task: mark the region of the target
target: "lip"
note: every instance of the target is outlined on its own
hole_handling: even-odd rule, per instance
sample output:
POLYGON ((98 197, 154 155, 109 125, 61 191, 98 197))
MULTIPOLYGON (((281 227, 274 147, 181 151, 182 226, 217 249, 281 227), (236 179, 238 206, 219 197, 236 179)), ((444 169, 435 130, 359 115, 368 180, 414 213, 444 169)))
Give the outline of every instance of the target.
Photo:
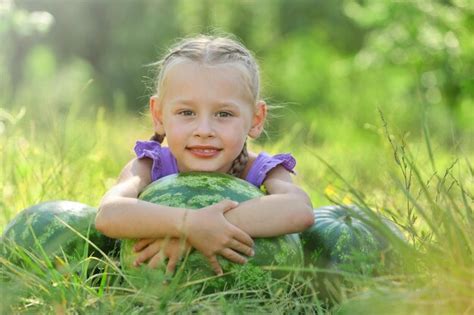
POLYGON ((219 147, 207 146, 189 146, 185 148, 192 154, 197 157, 202 158, 210 158, 214 157, 219 154, 222 149, 218 148, 219 147))

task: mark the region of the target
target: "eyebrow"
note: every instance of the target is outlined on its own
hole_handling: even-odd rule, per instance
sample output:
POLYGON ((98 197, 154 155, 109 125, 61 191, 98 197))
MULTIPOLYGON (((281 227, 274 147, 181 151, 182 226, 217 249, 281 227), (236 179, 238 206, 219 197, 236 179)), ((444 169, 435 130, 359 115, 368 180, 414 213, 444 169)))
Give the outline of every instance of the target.
POLYGON ((179 99, 175 99, 169 102, 170 105, 184 104, 185 105, 194 105, 194 102, 190 101, 192 100, 181 99, 177 98, 179 99))
MULTIPOLYGON (((175 105, 181 104, 191 106, 195 106, 196 102, 192 101, 194 100, 186 99, 179 99, 178 97, 178 99, 171 101, 170 104, 174 106, 175 105)), ((218 102, 219 105, 227 106, 230 107, 237 108, 239 107, 238 104, 232 101, 224 101, 222 102, 218 102)))

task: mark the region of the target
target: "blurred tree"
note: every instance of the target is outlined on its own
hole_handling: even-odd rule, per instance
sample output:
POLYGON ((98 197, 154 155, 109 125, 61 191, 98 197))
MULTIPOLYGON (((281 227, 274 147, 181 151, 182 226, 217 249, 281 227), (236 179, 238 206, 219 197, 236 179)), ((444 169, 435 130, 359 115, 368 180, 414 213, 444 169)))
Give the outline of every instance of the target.
POLYGON ((82 64, 83 70, 63 71, 63 73, 82 73, 80 79, 90 72, 96 90, 101 93, 94 102, 115 108, 143 109, 153 88, 154 69, 146 66, 158 59, 169 45, 178 38, 199 33, 232 33, 254 51, 262 66, 264 95, 272 103, 291 102, 283 118, 275 120, 272 129, 285 131, 297 119, 311 128, 332 121, 344 121, 360 128, 367 122, 377 120, 377 107, 381 107, 387 114, 394 113, 400 117, 400 128, 409 130, 418 125, 423 111, 428 106, 437 112, 437 127, 441 130, 450 128, 443 119, 448 113, 467 126, 469 119, 464 118, 471 107, 474 92, 473 2, 466 0, 387 1, 367 0, 263 0, 255 1, 233 0, 136 0, 92 0, 70 1, 48 0, 16 0, 17 9, 23 12, 46 11, 55 19, 49 33, 39 36, 21 35, 17 29, 0 33, 7 45, 1 48, 0 57, 11 75, 11 91, 18 90, 18 86, 27 82, 27 78, 22 78, 25 62, 38 44, 49 47, 53 54, 57 72, 73 63, 78 67, 82 64))
POLYGON ((383 2, 375 0, 358 1, 347 0, 344 9, 347 15, 354 19, 359 25, 369 31, 366 41, 363 48, 356 57, 356 61, 360 67, 367 69, 387 65, 393 65, 404 68, 408 71, 412 71, 418 80, 413 87, 413 94, 421 91, 427 104, 431 104, 443 102, 451 107, 456 107, 461 103, 463 98, 472 98, 474 94, 474 38, 472 32, 474 24, 474 3, 470 1, 459 0, 451 1, 435 1, 437 0, 383 2))
POLYGON ((111 1, 92 1, 66 2, 51 0, 27 1, 17 1, 18 5, 30 10, 42 9, 48 11, 55 17, 56 23, 44 41, 53 49, 61 66, 65 65, 73 59, 78 57, 90 63, 95 71, 94 77, 95 83, 102 92, 103 102, 109 105, 113 104, 115 98, 124 95, 130 108, 136 108, 142 105, 138 100, 145 94, 143 79, 147 72, 144 65, 155 58, 157 49, 163 41, 167 41, 175 36, 177 32, 174 27, 172 15, 173 3, 169 1, 159 1, 145 0, 134 2, 125 0, 111 1))
MULTIPOLYGON (((18 0, 16 5, 29 11, 44 10, 51 13, 55 18, 55 24, 43 42, 52 47, 60 64, 66 64, 74 57, 79 57, 88 61, 95 70, 95 79, 100 86, 106 103, 111 104, 117 95, 124 95, 130 108, 140 108, 146 101, 146 91, 143 81, 150 83, 149 77, 154 74, 145 65, 156 60, 173 39, 191 34, 229 32, 234 34, 248 45, 262 60, 294 34, 303 34, 316 28, 321 30, 319 40, 328 41, 347 53, 353 53, 358 50, 362 42, 361 32, 350 19, 343 14, 341 8, 342 0, 332 2, 303 0, 293 1, 286 0, 238 1, 232 0, 210 1, 206 0, 188 1, 147 0, 133 1, 124 0, 100 1, 85 0, 77 2, 66 2, 54 0, 18 0)), ((37 42, 29 41, 23 44, 13 38, 14 47, 27 53, 37 42)), ((21 73, 22 61, 25 55, 17 54, 18 61, 10 64, 12 72, 21 73)), ((274 92, 270 88, 268 94, 274 92)))
POLYGON ((0 53, 0 68, 8 70, 1 71, 0 82, 0 99, 6 103, 10 102, 19 84, 20 86, 23 61, 28 52, 28 48, 39 41, 50 29, 54 22, 54 18, 49 12, 43 11, 29 11, 17 8, 12 0, 3 0, 0 4, 0 42, 2 43, 0 53))

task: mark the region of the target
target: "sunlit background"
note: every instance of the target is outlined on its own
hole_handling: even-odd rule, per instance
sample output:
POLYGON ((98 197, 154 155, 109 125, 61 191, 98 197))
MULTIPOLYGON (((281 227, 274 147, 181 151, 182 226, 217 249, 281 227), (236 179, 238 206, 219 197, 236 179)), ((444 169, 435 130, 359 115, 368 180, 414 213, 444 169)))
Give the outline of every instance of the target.
MULTIPOLYGON (((270 104, 283 106, 269 126, 276 137, 298 122, 310 131, 329 124, 336 128, 353 129, 362 136, 371 137, 370 125, 378 122, 378 107, 401 130, 418 130, 423 116, 430 121, 432 132, 446 142, 456 142, 467 130, 472 119, 474 89, 473 72, 474 46, 472 38, 472 7, 467 0, 441 1, 317 1, 237 1, 181 0, 177 1, 143 0, 137 1, 119 0, 83 1, 35 0, 19 1, 3 0, 0 8, 1 20, 0 28, 1 106, 8 111, 24 106, 28 113, 37 111, 46 106, 64 110, 79 96, 88 107, 104 106, 108 110, 122 110, 134 114, 144 109, 153 86, 153 69, 146 66, 158 59, 168 46, 179 38, 200 33, 231 32, 253 51, 260 62, 263 76, 263 95, 270 104)), ((337 131, 335 136, 317 132, 308 133, 304 131, 297 137, 312 145, 344 136, 337 131)))
MULTIPOLYGON (((153 92, 156 69, 149 65, 158 60, 169 45, 184 37, 199 34, 232 34, 253 51, 261 66, 262 78, 262 96, 272 108, 265 135, 255 143, 270 151, 289 151, 300 157, 301 182, 320 181, 328 175, 299 151, 311 149, 343 171, 343 175, 361 185, 373 182, 374 169, 387 163, 379 161, 381 143, 389 144, 387 136, 397 136, 408 142, 418 143, 428 136, 439 159, 449 163, 454 155, 472 157, 474 128, 474 43, 472 39, 473 7, 470 1, 457 0, 449 1, 272 1, 205 1, 116 0, 112 1, 4 0, 0 5, 0 69, 0 135, 7 137, 20 132, 24 144, 60 133, 67 140, 82 126, 92 123, 99 129, 82 128, 82 132, 90 131, 94 136, 72 141, 78 145, 99 138, 113 146, 116 164, 110 167, 109 177, 128 159, 135 140, 150 137, 151 125, 146 115, 148 99, 153 92)), ((90 147, 89 157, 96 161, 110 160, 110 152, 90 147)), ((81 147, 74 154, 83 155, 81 147)), ((63 145, 72 147, 71 140, 63 145)))
MULTIPOLYGON (((307 187, 315 204, 325 204, 324 190, 333 184, 333 177, 324 165, 316 163, 313 154, 318 154, 357 187, 386 187, 387 162, 392 156, 389 138, 398 137, 403 142, 414 144, 415 160, 424 165, 448 167, 458 156, 472 158, 474 150, 474 75, 473 6, 470 1, 380 1, 376 0, 300 1, 161 0, 115 1, 4 0, 0 5, 0 135, 7 141, 2 150, 10 150, 10 154, 2 155, 4 169, 21 164, 15 149, 30 157, 24 162, 32 167, 31 153, 44 160, 40 165, 49 165, 54 175, 57 164, 48 162, 43 153, 48 150, 58 160, 65 156, 91 163, 102 176, 102 186, 88 201, 97 203, 104 189, 112 185, 121 167, 132 155, 133 142, 151 135, 151 122, 147 115, 148 98, 153 92, 156 69, 149 65, 161 58, 169 46, 181 38, 198 34, 232 34, 253 51, 261 66, 263 97, 272 108, 265 135, 253 144, 255 150, 267 150, 271 153, 291 152, 298 158, 297 181, 307 187), (430 148, 423 144, 428 137, 430 148)), ((4 182, 5 200, 13 200, 13 180, 4 182)), ((46 196, 33 194, 20 204, 25 206, 46 196)), ((53 198, 57 192, 42 188, 48 197, 53 198)))

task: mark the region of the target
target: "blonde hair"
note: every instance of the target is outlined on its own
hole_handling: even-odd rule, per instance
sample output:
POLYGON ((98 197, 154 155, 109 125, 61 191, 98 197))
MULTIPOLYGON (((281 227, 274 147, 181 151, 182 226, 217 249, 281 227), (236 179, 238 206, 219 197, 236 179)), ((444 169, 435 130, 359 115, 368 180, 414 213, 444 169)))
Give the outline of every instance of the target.
MULTIPOLYGON (((236 40, 228 37, 219 36, 199 35, 199 36, 183 39, 169 49, 162 59, 152 65, 157 67, 158 72, 154 86, 156 95, 159 97, 167 70, 176 63, 183 60, 188 60, 207 65, 232 64, 243 70, 242 73, 247 80, 247 86, 255 105, 260 98, 260 73, 258 65, 252 53, 243 45, 236 40)), ((248 161, 248 156, 247 145, 245 143, 240 154, 233 162, 229 174, 240 177, 248 161)), ((155 134, 151 139, 162 143, 164 139, 164 135, 155 134)))
POLYGON ((176 63, 184 59, 207 65, 233 64, 240 68, 246 70, 242 72, 248 80, 248 86, 255 103, 260 98, 260 77, 258 64, 250 51, 244 46, 236 40, 226 37, 220 37, 204 35, 199 36, 183 39, 169 49, 165 56, 153 65, 157 66, 158 72, 155 84, 156 94, 159 95, 167 70, 176 63))

